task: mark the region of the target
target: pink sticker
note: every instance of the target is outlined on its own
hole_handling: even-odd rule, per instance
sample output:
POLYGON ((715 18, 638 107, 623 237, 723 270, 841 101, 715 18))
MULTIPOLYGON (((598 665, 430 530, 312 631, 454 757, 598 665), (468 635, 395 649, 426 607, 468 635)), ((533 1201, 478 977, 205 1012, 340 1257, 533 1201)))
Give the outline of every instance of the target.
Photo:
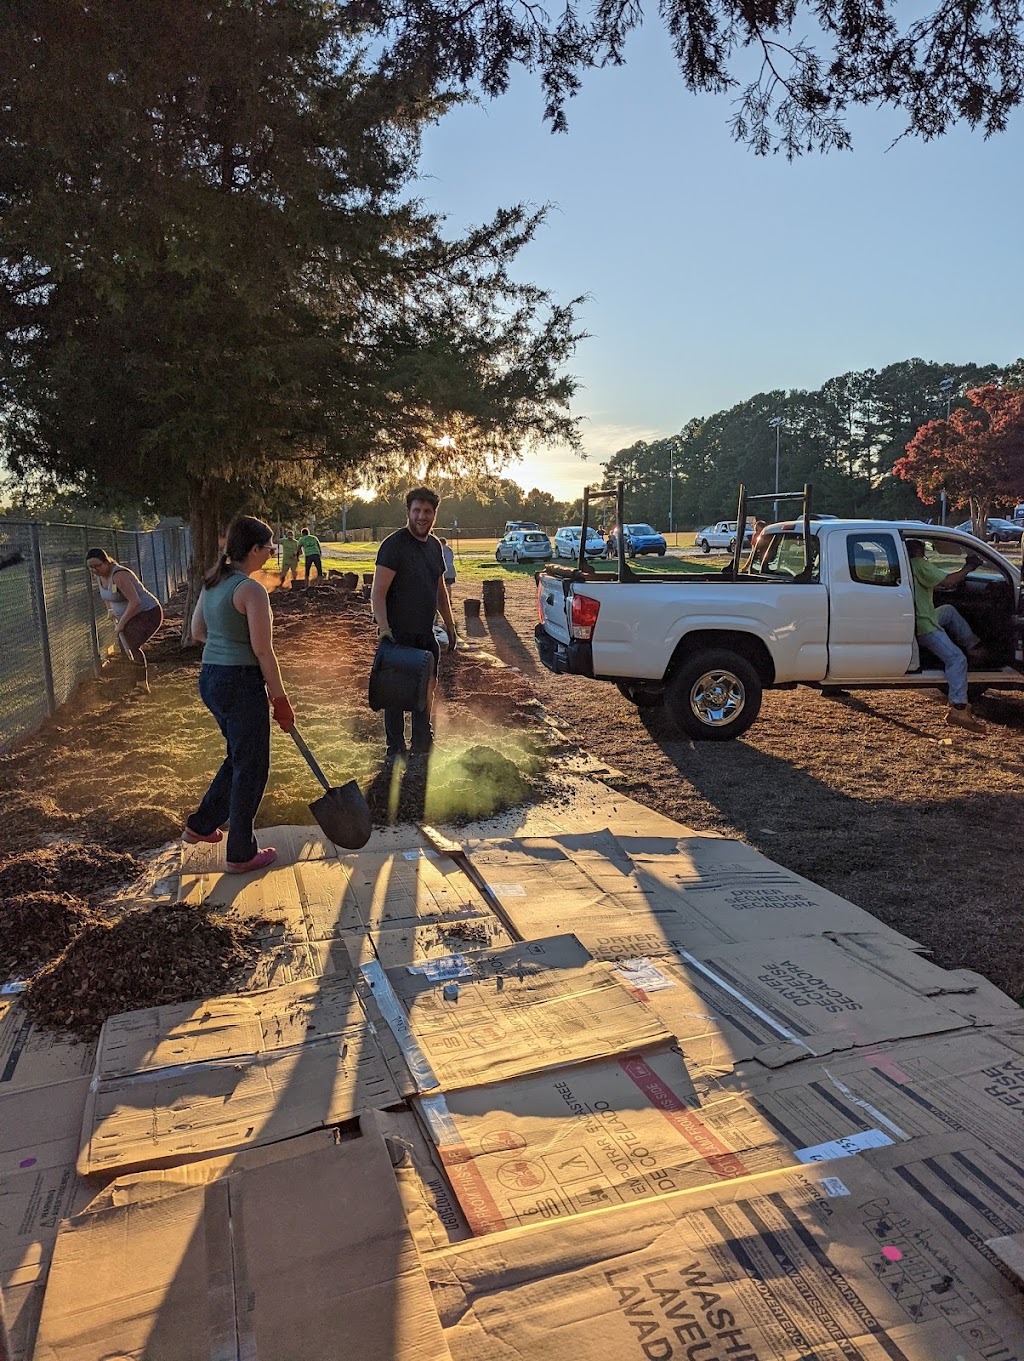
POLYGON ((893 1263, 901 1261, 903 1257, 902 1251, 898 1248, 894 1246, 887 1246, 882 1248, 881 1253, 884 1259, 893 1263))
POLYGON ((34 1165, 38 1161, 34 1156, 21 1161, 19 1164, 19 1169, 25 1169, 34 1165))

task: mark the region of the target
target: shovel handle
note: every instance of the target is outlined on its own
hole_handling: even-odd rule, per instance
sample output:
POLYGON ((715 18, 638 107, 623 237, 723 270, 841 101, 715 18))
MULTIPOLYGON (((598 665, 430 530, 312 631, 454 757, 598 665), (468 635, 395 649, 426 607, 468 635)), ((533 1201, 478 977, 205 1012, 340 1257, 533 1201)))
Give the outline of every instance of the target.
POLYGON ((292 726, 290 734, 297 748, 324 789, 329 791, 331 787, 329 782, 296 726, 292 726))

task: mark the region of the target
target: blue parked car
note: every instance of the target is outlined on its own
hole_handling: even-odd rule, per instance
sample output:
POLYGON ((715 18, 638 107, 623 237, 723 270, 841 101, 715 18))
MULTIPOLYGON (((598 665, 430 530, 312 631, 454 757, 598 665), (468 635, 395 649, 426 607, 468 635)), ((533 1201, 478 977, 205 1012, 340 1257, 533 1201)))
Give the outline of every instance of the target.
MULTIPOLYGON (((639 556, 654 554, 661 556, 665 555, 667 546, 665 538, 648 524, 637 523, 623 525, 625 549, 627 555, 632 558, 639 556)), ((608 557, 618 553, 617 542, 618 526, 609 536, 607 546, 608 557)))

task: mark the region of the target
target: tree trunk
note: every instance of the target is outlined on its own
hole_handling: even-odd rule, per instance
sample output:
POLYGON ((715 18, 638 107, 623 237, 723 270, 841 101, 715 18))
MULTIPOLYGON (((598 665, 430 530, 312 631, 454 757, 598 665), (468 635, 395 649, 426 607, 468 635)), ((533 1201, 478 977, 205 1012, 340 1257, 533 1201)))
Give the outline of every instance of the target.
POLYGON ((968 500, 971 514, 972 533, 984 543, 987 539, 987 521, 991 505, 991 496, 987 495, 970 496, 968 500))
POLYGON ((199 481, 193 487, 190 499, 190 519, 192 554, 189 564, 180 644, 185 647, 193 644, 190 629, 191 618, 201 591, 205 573, 210 570, 221 552, 220 541, 221 523, 219 494, 209 483, 199 481))

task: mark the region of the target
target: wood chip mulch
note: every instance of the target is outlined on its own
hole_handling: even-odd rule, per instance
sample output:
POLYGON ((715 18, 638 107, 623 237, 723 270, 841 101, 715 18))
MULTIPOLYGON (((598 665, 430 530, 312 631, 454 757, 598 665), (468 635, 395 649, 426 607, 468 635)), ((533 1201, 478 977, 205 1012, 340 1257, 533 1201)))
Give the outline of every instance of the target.
POLYGON ((123 1012, 213 996, 230 990, 259 957, 266 922, 248 922, 243 926, 219 920, 205 907, 176 903, 132 911, 114 923, 97 921, 75 937, 64 951, 33 979, 23 998, 27 1012, 40 1024, 87 1040, 95 1037, 108 1017, 123 1012))

